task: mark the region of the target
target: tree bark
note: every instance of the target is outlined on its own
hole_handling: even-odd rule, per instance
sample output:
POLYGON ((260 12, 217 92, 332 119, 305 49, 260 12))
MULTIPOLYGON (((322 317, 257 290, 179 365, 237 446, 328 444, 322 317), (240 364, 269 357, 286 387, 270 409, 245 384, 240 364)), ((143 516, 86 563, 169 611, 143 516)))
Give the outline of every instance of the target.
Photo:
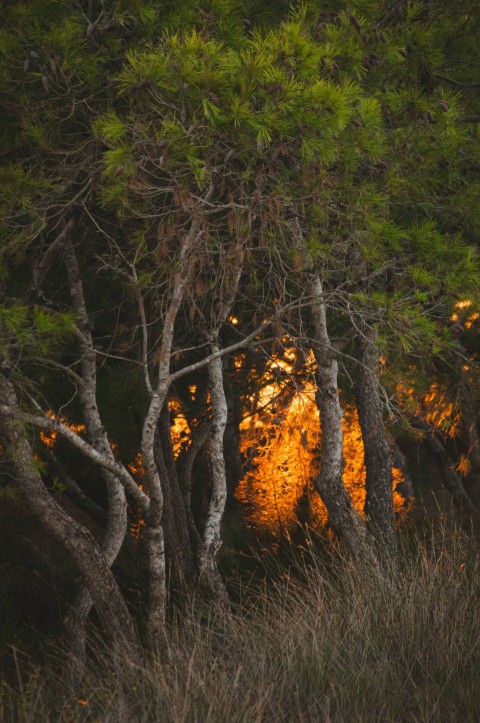
MULTIPOLYGON (((83 382, 78 388, 79 400, 89 440, 93 448, 111 462, 115 461, 109 440, 102 423, 96 399, 97 372, 96 365, 96 355, 85 301, 80 269, 71 239, 66 242, 65 261, 73 306, 78 317, 80 349, 82 353, 81 360, 81 375, 83 382)), ((127 515, 125 489, 116 476, 102 467, 102 474, 105 481, 108 499, 107 522, 105 533, 101 545, 102 552, 108 565, 112 565, 121 549, 127 530, 127 515)), ((86 621, 92 602, 88 590, 83 585, 77 592, 64 619, 64 626, 67 637, 79 656, 86 656, 86 621)))
POLYGON ((201 226, 197 218, 192 223, 189 233, 185 237, 180 251, 177 270, 173 273, 171 298, 164 319, 159 355, 157 383, 152 388, 149 407, 143 426, 141 448, 146 479, 150 494, 150 506, 147 518, 147 535, 149 562, 149 603, 148 636, 151 647, 156 648, 164 639, 167 591, 164 531, 162 525, 162 520, 164 500, 161 481, 155 458, 155 441, 158 421, 171 384, 170 361, 173 340, 175 321, 194 267, 194 259, 189 258, 201 226))
POLYGON ((164 506, 162 520, 164 529, 166 562, 168 570, 169 588, 181 590, 191 588, 194 575, 194 554, 192 548, 188 521, 184 501, 179 485, 171 440, 170 414, 167 401, 159 418, 159 425, 156 443, 156 457, 161 479, 164 499, 164 506))
POLYGON ((0 399, 4 412, 2 423, 2 432, 18 484, 24 495, 27 505, 49 531, 69 553, 79 569, 101 620, 109 636, 116 651, 129 651, 133 657, 137 652, 138 640, 132 619, 113 575, 102 553, 89 531, 74 521, 55 501, 47 491, 38 472, 33 463, 32 450, 24 430, 18 420, 18 404, 13 386, 0 371, 0 399))
POLYGON ((358 359, 355 386, 355 396, 362 434, 366 472, 366 494, 365 511, 369 529, 381 545, 380 549, 386 549, 391 552, 395 549, 394 516, 392 486, 392 461, 390 447, 385 430, 380 392, 379 375, 379 350, 375 342, 375 332, 371 329, 365 329, 358 343, 358 359))
MULTIPOLYGON (((226 398, 223 383, 223 360, 218 356, 209 363, 208 368, 212 409, 212 430, 207 442, 207 448, 211 473, 212 487, 209 506, 200 553, 200 575, 202 586, 211 592, 212 598, 218 607, 225 610, 229 609, 228 597, 216 563, 216 556, 222 545, 221 534, 221 526, 226 502, 227 490, 224 451, 224 434, 228 415, 226 398)), ((218 342, 214 341, 211 347, 213 354, 219 350, 218 342)))
POLYGON ((189 447, 183 454, 179 460, 178 478, 184 501, 184 506, 188 521, 191 545, 194 555, 198 559, 202 542, 202 540, 194 520, 191 507, 192 475, 195 461, 199 453, 204 446, 211 432, 212 425, 211 422, 206 422, 200 428, 195 431, 189 447))
POLYGON ((335 351, 332 347, 328 332, 326 310, 322 285, 319 275, 315 273, 307 280, 307 291, 311 297, 310 315, 312 332, 311 344, 316 362, 317 397, 322 433, 322 447, 321 470, 315 481, 319 494, 327 509, 331 526, 339 538, 343 541, 352 557, 359 559, 372 557, 371 547, 367 538, 366 527, 354 508, 350 497, 343 483, 343 440, 342 421, 343 413, 341 408, 338 390, 338 365, 335 351))

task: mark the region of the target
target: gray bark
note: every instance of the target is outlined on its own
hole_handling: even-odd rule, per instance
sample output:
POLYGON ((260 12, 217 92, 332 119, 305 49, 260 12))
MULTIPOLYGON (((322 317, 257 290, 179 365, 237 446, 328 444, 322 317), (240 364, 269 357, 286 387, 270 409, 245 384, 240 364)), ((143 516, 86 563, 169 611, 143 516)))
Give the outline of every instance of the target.
MULTIPOLYGON (((229 609, 228 597, 216 563, 216 556, 222 545, 221 534, 221 526, 226 502, 227 490, 224 451, 224 434, 227 421, 227 405, 223 383, 223 363, 221 358, 217 357, 209 363, 208 368, 212 409, 212 430, 207 442, 212 484, 211 496, 200 552, 200 577, 204 587, 211 593, 215 604, 221 608, 229 609)), ((219 350, 218 344, 215 340, 211 348, 213 353, 219 350)))
MULTIPOLYGON (((96 399, 97 374, 96 365, 96 354, 91 332, 91 327, 87 312, 79 266, 72 242, 68 240, 64 255, 73 306, 78 318, 80 348, 82 353, 81 362, 81 375, 83 382, 78 388, 79 400, 87 430, 87 434, 92 447, 113 464, 115 461, 109 440, 102 423, 96 399)), ((127 530, 127 516, 125 490, 122 484, 114 474, 105 468, 101 468, 106 486, 108 499, 107 522, 105 533, 101 545, 102 552, 108 565, 112 565, 121 549, 127 530)), ((85 655, 86 635, 86 622, 92 603, 88 589, 83 585, 77 592, 64 618, 64 628, 71 643, 79 656, 85 655)))
POLYGON ((359 353, 355 386, 355 395, 362 434, 366 472, 366 494, 365 511, 369 528, 373 535, 381 544, 379 549, 393 551, 395 547, 394 516, 392 486, 392 461, 390 447, 386 434, 383 418, 383 412, 380 394, 379 373, 379 351, 375 341, 375 331, 366 328, 358 343, 359 353))
POLYGON ((317 402, 319 410, 322 433, 322 445, 321 470, 315 481, 319 494, 327 509, 331 526, 340 539, 344 542, 350 554, 357 559, 373 557, 367 535, 366 527, 354 508, 350 497, 343 483, 343 440, 342 421, 343 413, 341 408, 338 390, 338 364, 335 351, 332 347, 328 332, 326 310, 322 284, 318 273, 314 273, 307 281, 307 291, 312 298, 311 309, 312 347, 316 362, 317 402))
POLYGON ((1 425, 4 439, 18 484, 24 495, 27 504, 53 537, 57 539, 70 555, 78 567, 101 620, 117 652, 129 650, 131 656, 136 657, 138 641, 133 622, 114 577, 102 553, 89 531, 74 521, 55 501, 46 489, 38 472, 33 464, 32 450, 25 431, 19 420, 17 400, 13 386, 4 374, 0 372, 0 401, 3 413, 1 425))
POLYGON ((164 507, 162 521, 164 529, 166 558, 168 566, 169 588, 175 588, 181 590, 192 588, 194 574, 194 556, 191 543, 188 519, 183 496, 180 489, 171 440, 170 416, 167 402, 160 415, 158 433, 156 440, 156 458, 162 482, 162 488, 164 495, 164 507))
POLYGON ((220 291, 220 301, 216 324, 211 335, 211 357, 207 367, 208 371, 212 414, 212 429, 207 443, 212 485, 208 511, 200 551, 200 579, 219 611, 226 612, 230 609, 227 593, 216 563, 216 557, 222 545, 221 528, 227 497, 227 486, 224 445, 224 437, 228 415, 228 409, 223 378, 223 361, 220 355, 220 347, 218 341, 220 329, 230 313, 237 291, 241 275, 243 262, 243 249, 241 243, 232 248, 233 265, 231 269, 225 268, 225 288, 220 291))
POLYGON ((173 275, 172 284, 172 294, 164 319, 159 357, 157 382, 151 394, 149 407, 143 426, 141 449, 146 478, 150 494, 150 507, 147 519, 147 536, 149 556, 149 606, 148 635, 151 646, 155 648, 164 638, 166 602, 166 570, 164 534, 162 520, 164 500, 161 481, 155 458, 155 440, 158 421, 167 396, 171 381, 170 370, 170 363, 175 321, 194 267, 194 262, 189 256, 195 243, 199 229, 199 221, 195 220, 183 242, 179 256, 177 269, 173 275))

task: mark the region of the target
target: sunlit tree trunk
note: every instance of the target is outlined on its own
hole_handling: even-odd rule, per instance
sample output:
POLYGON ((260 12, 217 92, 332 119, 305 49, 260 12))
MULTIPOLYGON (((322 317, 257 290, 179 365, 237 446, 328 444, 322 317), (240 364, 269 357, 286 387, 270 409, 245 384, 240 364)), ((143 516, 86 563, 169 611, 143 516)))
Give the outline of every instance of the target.
POLYGON ((34 464, 32 450, 24 430, 18 421, 19 410, 13 385, 8 381, 4 374, 0 372, 0 402, 3 411, 1 424, 3 437, 17 482, 25 497, 26 503, 50 533, 55 537, 71 556, 81 573, 99 616, 117 651, 128 650, 135 658, 138 642, 133 622, 111 570, 102 553, 89 531, 74 521, 55 501, 46 489, 34 464))
POLYGON ((353 556, 357 558, 365 557, 370 551, 365 525, 355 510, 350 497, 343 483, 343 442, 342 421, 343 413, 341 408, 338 390, 338 370, 337 355, 331 344, 328 332, 326 310, 321 280, 318 274, 313 274, 307 281, 307 292, 311 298, 311 320, 312 336, 311 341, 316 363, 317 398, 322 434, 321 470, 315 481, 319 494, 327 509, 331 526, 353 556))
POLYGON ((363 440, 366 471, 366 494, 365 511, 370 531, 381 544, 381 549, 395 550, 394 518, 392 484, 392 461, 390 447, 386 434, 383 418, 383 412, 380 394, 379 372, 380 356, 378 347, 375 342, 375 330, 365 328, 358 342, 358 358, 355 387, 355 396, 363 440))

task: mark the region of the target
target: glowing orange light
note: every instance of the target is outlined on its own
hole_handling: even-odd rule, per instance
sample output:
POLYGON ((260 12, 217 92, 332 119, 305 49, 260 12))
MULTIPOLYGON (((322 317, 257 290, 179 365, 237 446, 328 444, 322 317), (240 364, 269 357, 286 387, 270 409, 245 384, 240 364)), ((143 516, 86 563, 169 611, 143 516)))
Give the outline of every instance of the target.
MULTIPOLYGON (((69 428, 73 432, 78 434, 79 433, 85 431, 85 425, 73 423, 64 416, 57 416, 52 410, 48 410, 45 415, 53 420, 57 420, 69 428)), ((58 439, 58 437, 56 430, 40 431, 40 438, 45 445, 53 449, 58 439)))
POLYGON ((191 431, 187 420, 181 409, 180 403, 176 399, 171 399, 169 403, 169 409, 171 421, 170 427, 173 450, 175 459, 178 458, 179 454, 189 446, 191 438, 191 431))
MULTIPOLYGON (((277 380, 263 388, 251 402, 260 413, 253 413, 241 423, 241 450, 246 461, 247 471, 236 492, 236 497, 245 505, 247 524, 258 532, 264 530, 275 536, 291 533, 300 520, 307 521, 312 528, 319 528, 325 525, 328 515, 313 482, 321 467, 321 433, 318 409, 315 400, 315 384, 307 381, 301 388, 289 393, 281 388, 285 383, 277 380)), ((344 411, 343 427, 344 445, 344 482, 356 509, 362 514, 365 501, 365 480, 366 476, 362 435, 357 413, 353 407, 347 406, 344 411)), ((279 368, 292 373, 292 365, 285 361, 285 356, 271 362, 270 369, 279 368)), ((399 513, 406 509, 405 499, 394 491, 394 508, 399 513)), ((404 480, 403 471, 395 468, 393 472, 393 487, 404 480)))
POLYGON ((451 321, 458 322, 461 318, 461 322, 466 329, 470 329, 474 323, 480 319, 480 312, 475 311, 471 311, 471 313, 465 314, 467 311, 472 309, 473 304, 472 300, 466 299, 468 300, 462 300, 455 303, 454 307, 457 311, 453 312, 450 317, 451 321))

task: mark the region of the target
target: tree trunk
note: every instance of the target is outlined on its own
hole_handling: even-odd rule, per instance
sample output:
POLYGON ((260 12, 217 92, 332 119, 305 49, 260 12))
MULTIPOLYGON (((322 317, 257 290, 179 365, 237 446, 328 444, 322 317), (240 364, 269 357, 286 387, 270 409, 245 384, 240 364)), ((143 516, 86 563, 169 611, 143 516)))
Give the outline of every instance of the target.
POLYGON ((191 543, 189 527, 184 501, 179 485, 171 441, 170 415, 167 401, 159 418, 159 425, 155 453, 162 483, 164 502, 162 521, 164 530, 166 562, 169 575, 169 588, 180 590, 191 587, 194 574, 194 557, 191 543))
MULTIPOLYGON (((157 383, 150 390, 150 404, 143 426, 141 448, 146 480, 150 495, 150 504, 149 513, 146 519, 149 567, 149 608, 148 631, 149 642, 152 648, 157 648, 164 640, 167 591, 166 586, 166 569, 164 535, 162 520, 164 500, 161 481, 155 458, 155 443, 158 421, 168 393, 171 382, 170 371, 170 361, 176 318, 188 284, 193 272, 195 260, 189 257, 199 232, 200 223, 197 219, 192 222, 190 230, 184 239, 178 261, 178 267, 172 275, 172 293, 164 319, 159 355, 157 383)), ((149 379, 148 369, 145 368, 146 379, 149 379)), ((146 339, 146 328, 143 333, 146 339)))
POLYGON ((375 331, 365 328, 364 334, 360 339, 358 345, 359 356, 358 360, 355 387, 355 396, 362 434, 366 472, 366 495, 365 512, 368 522, 368 526, 373 535, 382 545, 379 549, 393 551, 395 547, 394 516, 392 486, 392 463, 390 447, 385 431, 379 385, 379 351, 375 341, 375 331))
MULTIPOLYGON (((97 372, 96 367, 96 353, 93 342, 90 323, 85 302, 79 266, 72 241, 68 240, 65 253, 65 261, 73 306, 78 317, 80 349, 82 353, 81 360, 81 375, 83 382, 77 390, 90 444, 110 461, 115 461, 109 440, 102 423, 96 399, 97 372)), ((102 473, 106 486, 108 499, 107 524, 101 545, 101 549, 107 563, 111 566, 115 560, 122 546, 127 530, 127 515, 125 489, 117 477, 102 467, 102 473)), ((64 618, 64 626, 67 637, 79 656, 86 655, 86 622, 92 603, 88 590, 83 585, 77 592, 64 618)))
POLYGON ((311 325, 313 334, 311 342, 316 362, 317 397, 322 433, 322 449, 321 470, 315 481, 319 494, 327 509, 331 526, 340 539, 344 542, 350 554, 356 559, 371 558, 372 554, 364 523, 355 510, 350 497, 343 483, 343 443, 342 420, 343 415, 338 394, 338 365, 335 351, 332 347, 328 333, 326 311, 321 280, 317 273, 308 278, 307 291, 312 298, 311 305, 311 325))
POLYGON ((227 472, 227 505, 235 502, 235 492, 239 483, 244 476, 244 470, 240 450, 240 431, 239 427, 241 419, 241 415, 235 410, 235 399, 232 387, 232 383, 229 379, 229 375, 225 375, 225 393, 227 400, 228 417, 224 437, 225 456, 229 461, 227 472))
POLYGON ((196 559, 198 559, 202 542, 202 540, 194 520, 191 507, 192 478, 193 468, 197 456, 206 443, 211 431, 212 426, 211 422, 206 422, 198 429, 196 429, 194 435, 188 448, 182 455, 179 460, 178 469, 178 475, 188 522, 191 546, 196 559))
POLYGON ((13 385, 8 381, 4 374, 0 372, 0 401, 8 411, 4 416, 2 422, 2 431, 18 484, 25 496, 26 503, 48 530, 70 554, 80 571, 101 620, 116 650, 130 650, 132 657, 136 655, 138 641, 133 622, 114 577, 98 546, 89 531, 74 521, 55 501, 47 491, 38 472, 33 463, 32 451, 25 432, 17 419, 18 405, 13 385))
MULTIPOLYGON (((221 534, 221 526, 226 502, 227 492, 226 475, 223 440, 227 419, 227 405, 223 383, 223 362, 222 358, 216 358, 208 364, 212 410, 212 430, 207 442, 207 447, 211 472, 212 486, 209 508, 205 525, 200 553, 200 574, 202 586, 210 592, 215 603, 220 609, 229 610, 229 602, 225 587, 216 564, 216 556, 222 545, 221 534)), ((211 348, 212 354, 219 351, 219 344, 215 341, 211 348)))

